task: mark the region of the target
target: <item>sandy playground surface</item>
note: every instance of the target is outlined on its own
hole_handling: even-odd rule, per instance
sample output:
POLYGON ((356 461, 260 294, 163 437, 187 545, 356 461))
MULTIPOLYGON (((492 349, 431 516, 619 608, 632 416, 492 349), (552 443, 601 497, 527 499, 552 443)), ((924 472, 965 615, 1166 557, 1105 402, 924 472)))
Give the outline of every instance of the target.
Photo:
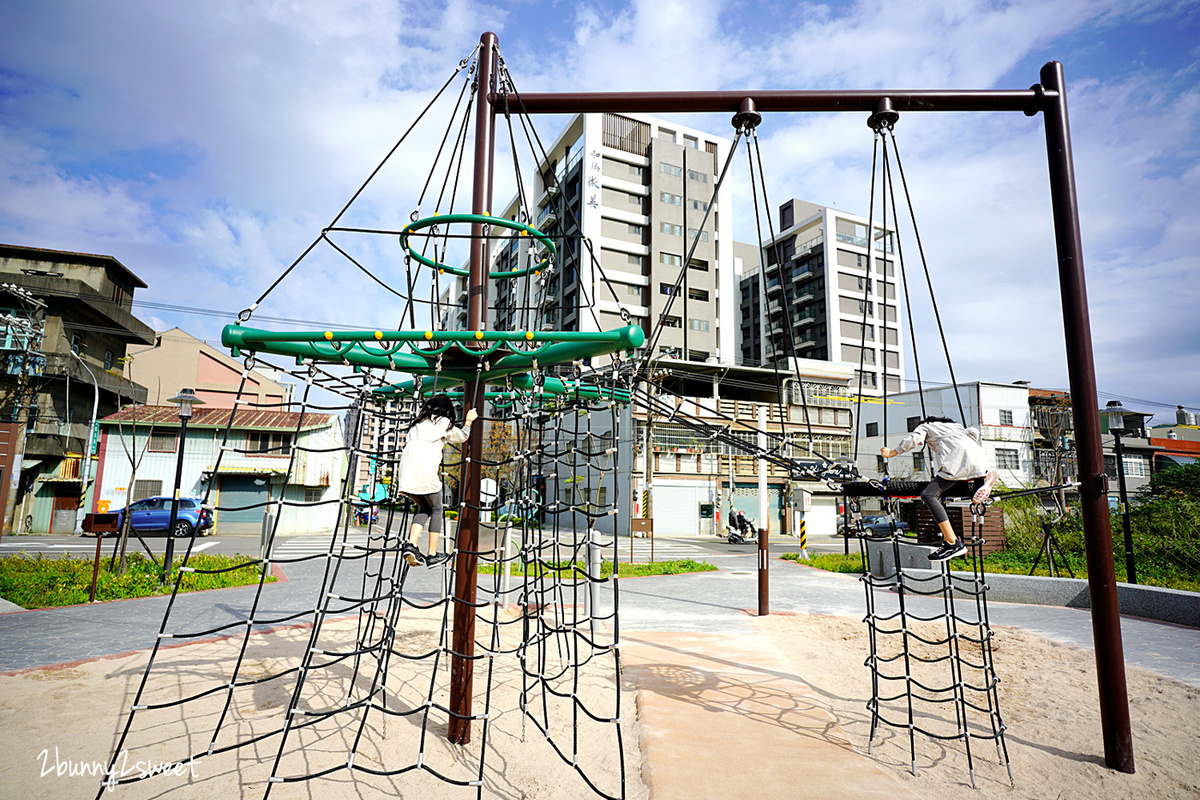
MULTIPOLYGON (((916 777, 910 775, 908 734, 889 727, 879 731, 869 760, 894 778, 895 795, 928 798, 1200 798, 1200 690, 1130 666, 1128 678, 1137 774, 1123 775, 1104 768, 1092 653, 1056 644, 1019 630, 997 629, 994 651, 1015 789, 989 741, 974 745, 977 790, 971 790, 962 743, 916 737, 916 777)), ((0 796, 27 799, 95 796, 99 777, 59 775, 60 766, 108 762, 148 658, 140 654, 0 676, 0 796)), ((273 784, 271 798, 375 797, 471 798, 476 789, 440 781, 431 770, 458 781, 479 778, 480 727, 469 747, 445 745, 446 714, 434 711, 424 726, 419 715, 387 717, 370 713, 364 727, 326 718, 292 735, 280 762, 280 775, 309 773, 343 765, 352 742, 360 735, 356 765, 395 770, 421 763, 427 767, 388 777, 342 769, 308 782, 273 784)), ((850 743, 848 759, 868 759, 870 675, 862 664, 868 650, 865 626, 857 620, 798 615, 754 619, 850 743)), ((482 796, 489 798, 583 798, 597 796, 516 707, 522 678, 513 658, 495 660, 482 796)), ((108 796, 130 798, 261 798, 280 745, 278 735, 196 761, 171 774, 117 788, 108 796)), ((205 751, 227 695, 219 691, 186 704, 142 713, 126 744, 128 774, 136 774, 137 762, 172 763, 190 750, 205 751)), ((569 758, 575 742, 580 769, 607 794, 620 794, 622 772, 615 725, 581 719, 574 729, 569 698, 536 695, 538 711, 569 758)), ((143 703, 161 703, 220 686, 242 642, 238 638, 164 649, 143 703)), ((277 729, 294 683, 286 677, 237 690, 216 742, 217 748, 277 729)), ((275 675, 296 663, 310 636, 307 628, 253 635, 248 646, 242 678, 275 675)), ((388 677, 392 709, 412 708, 428 695, 445 704, 447 669, 395 658, 388 677)), ((625 691, 621 726, 626 797, 648 797, 642 773, 647 731, 641 730, 631 692, 625 691)), ((611 661, 596 659, 585 668, 575 696, 593 713, 611 715, 614 679, 611 661)), ((352 669, 349 658, 329 667, 324 678, 311 681, 301 703, 302 708, 327 708, 343 699, 352 669)), ((438 619, 412 614, 396 646, 401 652, 422 653, 436 638, 438 619)), ((328 625, 319 646, 333 650, 354 640, 353 622, 328 625)), ((727 765, 753 775, 753 760, 745 749, 727 765)), ((565 675, 554 687, 569 694, 572 683, 565 675)), ((478 690, 488 669, 482 661, 475 676, 478 690)), ((803 775, 797 774, 796 792, 787 796, 803 797, 803 775)), ((560 655, 549 651, 544 657, 551 666, 560 655)))

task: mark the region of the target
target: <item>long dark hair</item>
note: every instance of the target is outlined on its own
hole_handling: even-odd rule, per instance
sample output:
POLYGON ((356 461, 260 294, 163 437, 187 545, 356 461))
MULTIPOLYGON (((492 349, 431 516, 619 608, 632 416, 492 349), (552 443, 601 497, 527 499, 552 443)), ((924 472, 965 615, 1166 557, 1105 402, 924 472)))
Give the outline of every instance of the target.
POLYGON ((432 396, 424 401, 417 416, 410 427, 414 426, 423 421, 437 417, 442 417, 453 423, 457 420, 457 414, 453 403, 446 394, 439 393, 432 396))
POLYGON ((954 423, 955 421, 950 418, 942 416, 927 416, 923 421, 923 423, 939 422, 942 423, 954 423))

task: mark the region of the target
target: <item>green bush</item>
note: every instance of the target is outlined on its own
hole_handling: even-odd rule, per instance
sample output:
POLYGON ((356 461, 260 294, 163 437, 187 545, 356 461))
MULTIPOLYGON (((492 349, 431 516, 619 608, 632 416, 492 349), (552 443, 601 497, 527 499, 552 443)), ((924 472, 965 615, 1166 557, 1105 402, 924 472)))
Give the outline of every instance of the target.
MULTIPOLYGON (((0 596, 24 608, 46 608, 87 603, 89 599, 94 560, 79 558, 47 558, 42 553, 32 558, 22 555, 0 559, 0 596)), ((97 581, 96 597, 97 601, 151 596, 170 593, 174 584, 174 579, 164 587, 160 582, 160 569, 140 552, 127 556, 127 571, 120 577, 108 568, 109 559, 103 559, 97 581)), ((245 585, 259 582, 259 570, 255 565, 244 568, 215 574, 184 573, 180 583, 180 592, 245 585)), ((207 570, 222 569, 252 562, 249 557, 202 554, 192 555, 188 565, 193 568, 207 570)), ((267 582, 275 582, 275 576, 267 576, 267 582)), ((176 570, 183 559, 175 559, 176 570)))
MULTIPOLYGON (((1200 592, 1200 496, 1195 487, 1200 477, 1200 470, 1172 467, 1155 475, 1147 492, 1131 499, 1129 511, 1131 532, 1138 583, 1200 592)), ((1044 536, 1043 523, 1036 510, 1040 501, 1036 495, 997 501, 1005 516, 1006 551, 986 556, 983 567, 988 571, 1029 574, 1042 546, 1044 536)), ((1081 515, 1074 509, 1053 523, 1053 533, 1075 577, 1086 577, 1086 555, 1081 515)), ((1114 565, 1118 580, 1125 581, 1125 547, 1122 516, 1117 508, 1110 513, 1114 565)), ((1035 574, 1048 575, 1048 566, 1043 555, 1035 574)), ((1056 553, 1056 566, 1062 567, 1061 559, 1056 553)))

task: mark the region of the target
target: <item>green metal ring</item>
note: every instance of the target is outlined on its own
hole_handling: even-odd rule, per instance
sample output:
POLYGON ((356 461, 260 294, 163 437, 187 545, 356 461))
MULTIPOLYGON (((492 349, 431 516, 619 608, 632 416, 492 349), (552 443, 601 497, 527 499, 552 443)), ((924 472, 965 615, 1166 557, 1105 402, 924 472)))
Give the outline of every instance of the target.
MULTIPOLYGON (((411 258, 426 266, 456 275, 469 277, 469 270, 437 262, 418 253, 409 242, 410 235, 419 230, 444 223, 477 223, 501 227, 521 232, 538 239, 547 247, 551 255, 556 255, 556 248, 549 236, 528 224, 501 217, 462 213, 431 216, 414 221, 404 227, 401 232, 400 242, 411 258)), ((490 278, 510 278, 523 276, 540 269, 547 265, 549 258, 544 258, 537 265, 524 269, 488 273, 490 278)))

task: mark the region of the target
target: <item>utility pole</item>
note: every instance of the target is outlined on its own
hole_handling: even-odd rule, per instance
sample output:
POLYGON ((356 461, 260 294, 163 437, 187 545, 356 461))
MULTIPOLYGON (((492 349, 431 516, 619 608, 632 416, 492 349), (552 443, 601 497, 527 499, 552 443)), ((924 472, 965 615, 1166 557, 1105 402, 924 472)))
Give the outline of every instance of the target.
POLYGON ((30 310, 28 318, 9 314, 3 318, 8 334, 6 338, 19 345, 10 357, 9 372, 13 377, 11 400, 12 412, 8 458, 11 473, 0 476, 7 485, 0 492, 4 495, 3 518, 0 522, 0 535, 16 533, 20 529, 16 515, 16 496, 20 486, 30 408, 32 403, 32 383, 29 377, 39 363, 44 364, 44 357, 41 353, 41 344, 44 333, 46 303, 35 297, 22 286, 5 282, 0 287, 30 310))

